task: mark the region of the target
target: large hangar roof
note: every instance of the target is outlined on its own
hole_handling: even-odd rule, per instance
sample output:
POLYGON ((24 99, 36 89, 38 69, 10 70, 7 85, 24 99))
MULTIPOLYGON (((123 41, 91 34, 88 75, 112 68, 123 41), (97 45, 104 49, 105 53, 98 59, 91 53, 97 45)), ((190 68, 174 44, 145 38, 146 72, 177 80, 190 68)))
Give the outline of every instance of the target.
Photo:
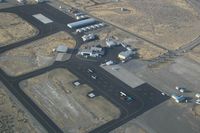
POLYGON ((88 18, 90 19, 87 19, 75 22, 71 23, 70 22, 67 26, 70 28, 77 28, 86 26, 92 24, 96 22, 96 19, 92 18, 88 18))

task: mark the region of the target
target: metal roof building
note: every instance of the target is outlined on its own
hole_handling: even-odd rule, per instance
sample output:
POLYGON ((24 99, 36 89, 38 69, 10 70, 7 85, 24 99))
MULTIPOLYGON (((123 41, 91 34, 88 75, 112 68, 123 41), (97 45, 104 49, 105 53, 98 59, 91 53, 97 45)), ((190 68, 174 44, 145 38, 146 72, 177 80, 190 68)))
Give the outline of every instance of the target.
POLYGON ((125 60, 129 57, 134 54, 133 51, 127 50, 128 51, 123 51, 118 54, 118 58, 122 60, 125 60))
POLYGON ((109 47, 113 47, 119 45, 117 42, 111 39, 107 39, 106 41, 106 45, 109 47))
POLYGON ((88 18, 90 19, 87 19, 75 22, 67 24, 68 27, 71 28, 78 28, 82 27, 96 23, 96 19, 92 18, 88 18))
POLYGON ((90 47, 92 48, 82 49, 81 52, 80 50, 78 54, 83 55, 83 56, 86 55, 93 57, 99 57, 104 55, 105 53, 104 49, 99 47, 90 47))

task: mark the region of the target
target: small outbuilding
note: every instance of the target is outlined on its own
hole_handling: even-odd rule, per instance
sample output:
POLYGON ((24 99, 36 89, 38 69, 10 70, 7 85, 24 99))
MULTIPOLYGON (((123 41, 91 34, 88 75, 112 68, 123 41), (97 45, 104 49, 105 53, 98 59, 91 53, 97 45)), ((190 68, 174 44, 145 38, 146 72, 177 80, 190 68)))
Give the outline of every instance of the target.
POLYGON ((129 50, 125 51, 123 51, 118 54, 118 58, 121 60, 126 60, 131 57, 134 53, 133 51, 129 50))
POLYGON ((100 47, 90 47, 92 48, 82 49, 83 50, 79 51, 78 55, 79 54, 83 56, 97 57, 100 57, 104 55, 105 53, 104 49, 100 47))
POLYGON ((107 47, 113 47, 119 45, 117 42, 112 39, 107 39, 106 42, 107 47))
POLYGON ((81 85, 80 81, 76 80, 78 81, 74 81, 73 84, 73 85, 77 87, 77 86, 81 85))
POLYGON ((98 96, 99 95, 95 93, 97 92, 92 91, 90 92, 86 95, 90 98, 94 98, 98 96))

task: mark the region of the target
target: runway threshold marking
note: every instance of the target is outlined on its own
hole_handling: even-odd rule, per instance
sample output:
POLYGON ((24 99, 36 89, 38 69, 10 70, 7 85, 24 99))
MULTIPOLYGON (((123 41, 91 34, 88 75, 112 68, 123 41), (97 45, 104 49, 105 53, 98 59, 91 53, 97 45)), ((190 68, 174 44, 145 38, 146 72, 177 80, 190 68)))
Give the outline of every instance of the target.
POLYGON ((45 24, 52 23, 53 21, 45 16, 41 14, 34 14, 36 15, 32 15, 32 16, 41 22, 45 24))

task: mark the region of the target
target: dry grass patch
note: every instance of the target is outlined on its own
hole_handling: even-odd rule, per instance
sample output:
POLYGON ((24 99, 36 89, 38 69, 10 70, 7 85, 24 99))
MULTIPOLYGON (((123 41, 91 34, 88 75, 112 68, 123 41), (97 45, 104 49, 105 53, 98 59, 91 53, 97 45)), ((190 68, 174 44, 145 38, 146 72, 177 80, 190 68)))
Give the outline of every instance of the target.
POLYGON ((200 63, 200 46, 197 47, 192 50, 192 51, 187 54, 188 57, 197 62, 200 63))
POLYGON ((85 9, 93 15, 120 27, 130 32, 135 33, 156 43, 162 46, 173 50, 178 48, 184 45, 198 37, 200 32, 200 18, 197 12, 184 0, 137 0, 132 1, 128 0, 124 0, 119 2, 114 2, 107 4, 92 6, 85 9), (119 8, 124 8, 128 10, 128 12, 121 12, 119 8))
POLYGON ((193 111, 195 115, 200 117, 200 105, 196 105, 195 107, 194 105, 193 111))
POLYGON ((40 68, 45 67, 52 64, 55 60, 56 53, 52 51, 53 49, 62 44, 67 46, 70 48, 74 48, 76 43, 74 39, 68 34, 65 32, 61 32, 54 34, 45 38, 41 39, 26 45, 6 52, 0 55, 0 66, 4 71, 10 75, 14 75, 14 76, 26 73, 40 68))
POLYGON ((18 16, 14 14, 10 13, 0 13, 0 43, 0 47, 3 46, 19 41, 29 38, 37 34, 37 30, 35 28, 25 21, 18 16))

